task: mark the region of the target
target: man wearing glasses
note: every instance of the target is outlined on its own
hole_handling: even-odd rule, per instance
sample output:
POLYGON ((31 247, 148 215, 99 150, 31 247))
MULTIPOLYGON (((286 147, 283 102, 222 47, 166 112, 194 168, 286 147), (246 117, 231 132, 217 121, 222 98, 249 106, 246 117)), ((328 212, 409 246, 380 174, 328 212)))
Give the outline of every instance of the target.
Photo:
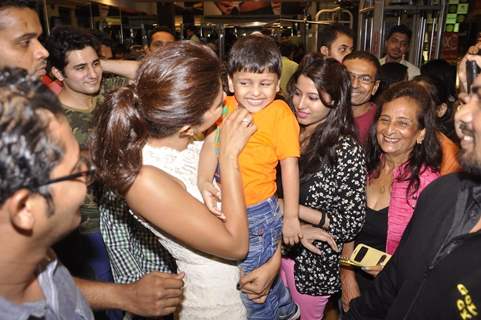
MULTIPOLYGON (((77 278, 76 283, 92 308, 99 309, 120 309, 144 316, 159 316, 172 313, 180 302, 181 289, 183 282, 179 275, 153 272, 146 275, 141 279, 130 284, 125 285, 85 280, 77 278)), ((0 67, 18 67, 26 69, 30 75, 36 77, 44 75, 48 53, 38 40, 42 32, 42 28, 37 13, 29 7, 30 1, 12 0, 0 0, 0 67)), ((8 294, 0 291, 0 296, 14 302, 24 302, 16 297, 9 299, 8 294)), ((69 182, 60 181, 50 186, 67 184, 69 182)), ((63 315, 63 319, 76 319, 76 317, 63 315)), ((2 178, 3 183, 8 184, 13 182, 2 178)), ((68 205, 73 204, 68 201, 66 192, 64 198, 68 205)), ((9 238, 5 238, 4 244, 10 243, 9 238)), ((60 236, 53 241, 49 242, 49 246, 60 238, 60 236)), ((0 312, 2 320, 6 313, 0 312)), ((5 272, 2 265, 1 273, 5 272)), ((2 191, 2 196, 8 194, 2 191)), ((13 316, 12 320, 20 317, 13 316)), ((22 140, 15 140, 16 144, 22 140)), ((61 307, 60 314, 64 313, 61 307)), ((34 170, 40 170, 36 166, 34 170)), ((45 289, 41 287, 46 295, 45 289)), ((4 161, 3 156, 0 161, 4 161)))
POLYGON ((370 128, 374 121, 376 110, 376 105, 370 100, 375 94, 379 86, 379 75, 380 65, 378 59, 373 55, 364 51, 356 51, 351 53, 344 58, 343 63, 351 77, 352 88, 351 101, 353 115, 360 143, 364 146, 366 145, 370 128))
MULTIPOLYGON (((419 198, 413 217, 404 234, 398 249, 375 281, 373 288, 351 302, 350 310, 345 319, 471 319, 478 318, 481 312, 481 256, 479 252, 481 245, 481 85, 481 75, 477 75, 471 87, 471 94, 465 95, 455 117, 455 128, 461 144, 460 162, 466 173, 448 175, 438 179, 426 188, 419 198)), ((481 56, 467 56, 461 63, 460 71, 466 59, 473 59, 481 67, 481 56)), ((465 72, 459 72, 460 82, 465 83, 465 72)))
POLYGON ((85 196, 89 177, 93 172, 80 156, 80 150, 55 96, 37 80, 27 77, 26 71, 19 69, 5 69, 0 74, 0 230, 0 240, 2 244, 0 251, 0 312, 2 319, 93 319, 93 314, 65 267, 58 263, 50 248, 54 243, 77 227, 80 221, 79 207, 85 196))

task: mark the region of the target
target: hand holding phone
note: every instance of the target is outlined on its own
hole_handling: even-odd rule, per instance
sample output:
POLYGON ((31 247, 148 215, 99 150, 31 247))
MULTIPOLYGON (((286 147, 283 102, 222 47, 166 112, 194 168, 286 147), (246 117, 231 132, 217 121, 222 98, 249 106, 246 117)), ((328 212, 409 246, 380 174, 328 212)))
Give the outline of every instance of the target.
POLYGON ((372 267, 380 265, 384 265, 388 262, 391 257, 391 255, 361 243, 357 245, 350 257, 348 258, 341 257, 340 262, 341 264, 350 266, 361 267, 372 267))

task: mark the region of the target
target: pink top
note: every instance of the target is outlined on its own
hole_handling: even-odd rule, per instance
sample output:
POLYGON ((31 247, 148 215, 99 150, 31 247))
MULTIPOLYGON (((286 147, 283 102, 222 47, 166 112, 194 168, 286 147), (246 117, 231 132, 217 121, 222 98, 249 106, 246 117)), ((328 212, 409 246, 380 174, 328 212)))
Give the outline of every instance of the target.
POLYGON ((354 118, 354 123, 356 127, 358 136, 358 140, 361 144, 362 146, 366 146, 369 134, 369 130, 372 124, 374 123, 376 111, 376 105, 373 103, 371 103, 368 111, 365 113, 359 116, 354 118))
POLYGON ((409 195, 406 200, 406 191, 410 181, 399 181, 398 178, 402 176, 404 165, 396 169, 393 174, 394 176, 391 191, 390 203, 388 211, 388 225, 386 247, 386 252, 390 254, 394 253, 398 246, 402 236, 411 218, 419 196, 426 186, 434 180, 439 177, 439 173, 434 171, 430 168, 422 168, 420 175, 420 184, 418 190, 414 193, 409 195))

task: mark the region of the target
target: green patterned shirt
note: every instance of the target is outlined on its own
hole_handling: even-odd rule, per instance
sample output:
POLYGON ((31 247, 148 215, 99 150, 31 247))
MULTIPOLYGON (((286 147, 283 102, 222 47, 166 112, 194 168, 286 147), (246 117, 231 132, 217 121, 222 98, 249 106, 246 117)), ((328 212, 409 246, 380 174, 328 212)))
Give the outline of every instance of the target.
MULTIPOLYGON (((75 110, 66 105, 63 105, 66 118, 67 118, 72 129, 74 135, 80 146, 81 150, 87 150, 89 138, 92 128, 92 115, 93 109, 83 111, 75 110)), ((92 192, 89 188, 86 198, 80 209, 82 220, 80 227, 81 232, 89 232, 99 230, 99 211, 92 192)), ((95 98, 95 107, 102 107, 103 102, 107 93, 120 87, 127 84, 127 79, 122 77, 113 76, 103 79, 99 94, 95 98)))

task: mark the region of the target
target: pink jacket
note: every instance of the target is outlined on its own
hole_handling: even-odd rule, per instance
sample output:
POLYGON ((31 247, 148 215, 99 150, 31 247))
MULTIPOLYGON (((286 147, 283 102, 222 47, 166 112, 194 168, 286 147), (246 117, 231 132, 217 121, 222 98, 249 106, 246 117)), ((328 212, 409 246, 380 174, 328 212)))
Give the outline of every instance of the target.
POLYGON ((393 176, 393 181, 391 189, 390 202, 388 213, 388 223, 386 247, 386 252, 392 255, 398 246, 405 229, 411 218, 419 196, 426 186, 434 180, 439 177, 439 173, 434 171, 429 168, 422 168, 420 175, 420 184, 418 190, 413 194, 409 194, 408 199, 406 199, 406 193, 409 183, 408 181, 398 181, 398 179, 402 174, 405 166, 403 165, 394 170, 393 176))

